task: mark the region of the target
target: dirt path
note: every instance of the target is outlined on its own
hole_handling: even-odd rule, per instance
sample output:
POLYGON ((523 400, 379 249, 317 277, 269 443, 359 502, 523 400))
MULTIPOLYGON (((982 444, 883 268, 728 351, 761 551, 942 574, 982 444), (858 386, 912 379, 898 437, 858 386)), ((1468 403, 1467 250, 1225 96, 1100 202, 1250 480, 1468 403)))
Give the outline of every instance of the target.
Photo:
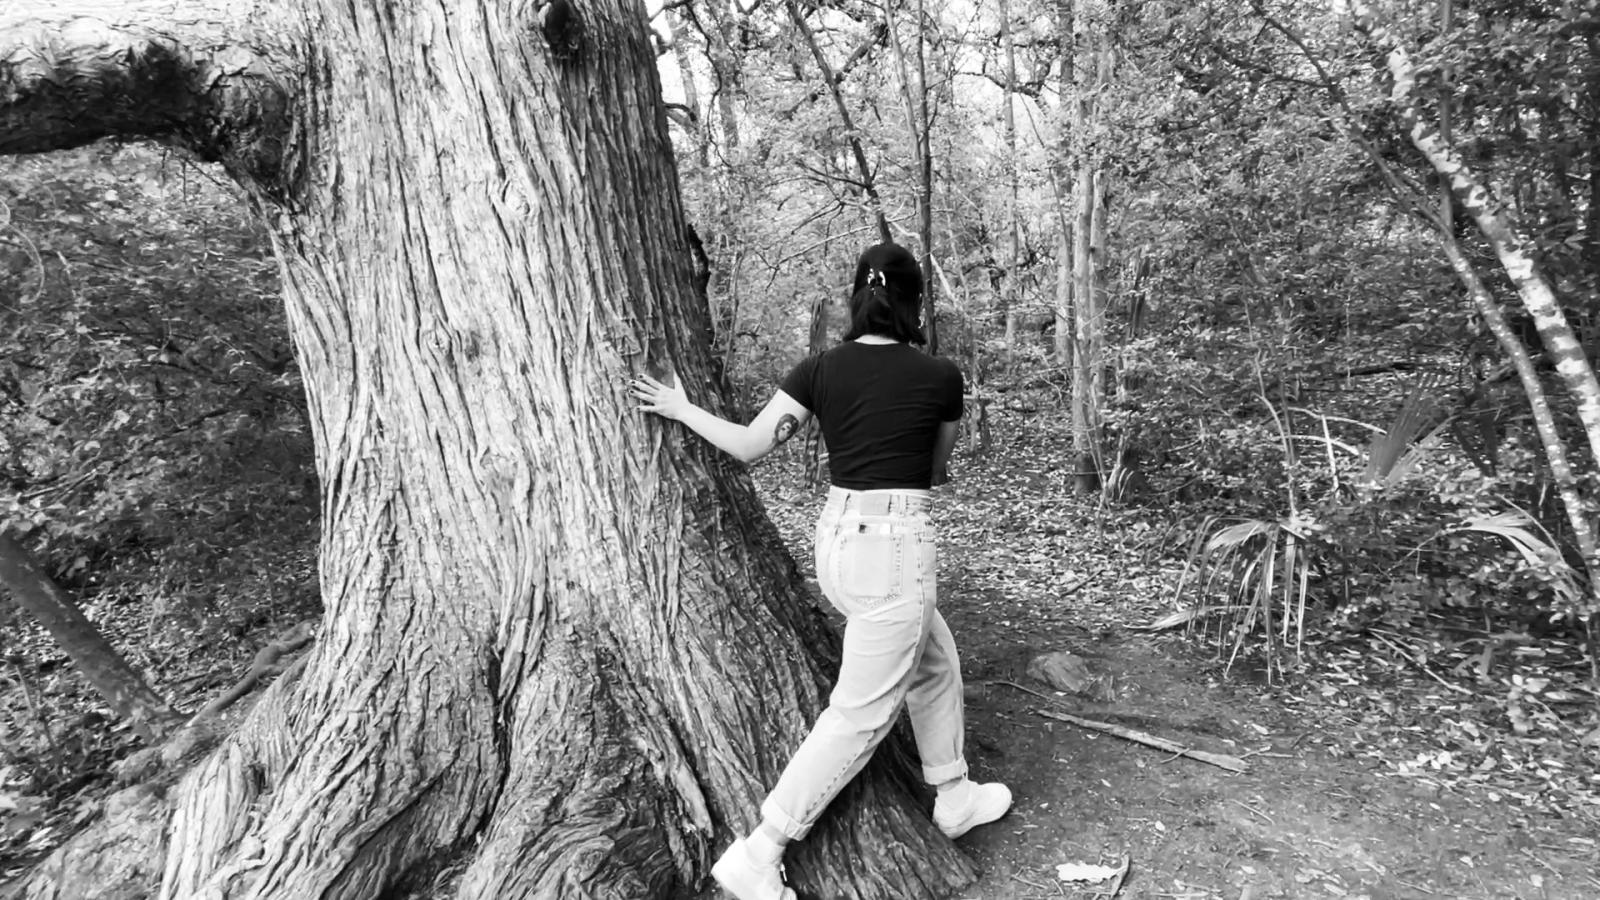
POLYGON ((1515 806, 1490 800, 1487 786, 1469 794, 1442 791, 1329 752, 1342 736, 1310 724, 1245 684, 1220 681, 1174 642, 1112 636, 1072 643, 1094 671, 1114 676, 1117 698, 1108 704, 1063 697, 1060 708, 1086 718, 1116 722, 1206 750, 1248 757, 1252 770, 1242 775, 1044 718, 1036 711, 1051 704, 1000 682, 1026 683, 1019 653, 986 653, 998 643, 979 637, 990 629, 958 608, 951 611, 952 627, 968 648, 970 752, 977 777, 1005 780, 1017 794, 1013 816, 964 840, 985 876, 960 896, 969 900, 1090 896, 1105 886, 1076 887, 1056 881, 1056 865, 1066 862, 1113 863, 1127 853, 1133 864, 1119 896, 1127 898, 1462 898, 1600 898, 1600 853, 1592 825, 1529 815, 1515 806))
MULTIPOLYGON (((1106 896, 1106 886, 1060 883, 1055 872, 1061 863, 1114 864, 1126 855, 1132 866, 1116 897, 1184 900, 1346 897, 1373 900, 1600 900, 1600 796, 1551 796, 1546 779, 1505 776, 1503 771, 1404 774, 1402 763, 1436 754, 1451 742, 1436 731, 1437 722, 1494 722, 1494 706, 1450 693, 1415 671, 1384 672, 1384 686, 1337 687, 1329 671, 1309 671, 1298 688, 1268 687, 1224 672, 1210 655, 1179 635, 1153 635, 1133 629, 1169 611, 1175 568, 1159 549, 1177 539, 1135 516, 1115 521, 1060 491, 1066 479, 1050 469, 1049 436, 1020 432, 1009 437, 1006 457, 968 462, 969 478, 941 491, 934 515, 941 539, 940 604, 961 648, 968 689, 969 759, 976 777, 1011 784, 1017 801, 1011 816, 962 839, 983 877, 953 900, 1007 900, 1106 896), (1034 656, 1062 648, 1076 653, 1113 686, 1102 703, 1062 695, 1058 710, 1139 729, 1198 749, 1248 758, 1251 770, 1238 775, 1039 715, 1051 703, 1004 682, 1051 693, 1024 673, 1034 656)), ((803 568, 810 569, 809 529, 820 500, 807 489, 770 475, 761 480, 771 514, 803 568)), ((1589 750, 1573 775, 1596 785, 1600 752, 1589 750)), ((1361 666, 1367 650, 1349 650, 1361 666)))

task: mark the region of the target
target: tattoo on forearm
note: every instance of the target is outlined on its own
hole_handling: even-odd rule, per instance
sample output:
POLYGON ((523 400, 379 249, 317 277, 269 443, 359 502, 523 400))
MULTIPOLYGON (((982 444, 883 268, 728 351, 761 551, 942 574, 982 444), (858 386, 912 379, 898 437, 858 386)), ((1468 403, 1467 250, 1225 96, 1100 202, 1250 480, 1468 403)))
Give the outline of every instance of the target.
POLYGON ((799 426, 798 418, 791 414, 784 414, 780 419, 775 428, 775 439, 777 444, 782 444, 791 438, 799 426))

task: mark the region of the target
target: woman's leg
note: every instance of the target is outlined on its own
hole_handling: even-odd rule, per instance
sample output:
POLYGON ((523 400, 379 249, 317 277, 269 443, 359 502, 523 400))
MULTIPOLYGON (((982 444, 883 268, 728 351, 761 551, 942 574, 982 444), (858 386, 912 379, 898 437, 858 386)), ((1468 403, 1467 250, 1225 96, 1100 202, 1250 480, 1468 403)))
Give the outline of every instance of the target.
POLYGON ((764 825, 774 826, 790 839, 803 839, 827 804, 860 771, 894 723, 915 674, 924 621, 920 604, 904 601, 894 607, 849 617, 845 629, 840 673, 829 704, 790 761, 761 808, 764 825))
POLYGON ((720 884, 742 900, 793 900, 793 893, 784 887, 777 867, 788 841, 805 837, 829 802, 861 770, 894 722, 915 674, 924 621, 917 603, 903 602, 903 609, 850 617, 846 622, 840 673, 828 704, 761 806, 761 823, 753 833, 738 841, 719 859, 712 872, 720 884))
POLYGON ((907 697, 907 706, 922 763, 924 779, 938 789, 933 818, 949 838, 958 837, 975 827, 999 819, 1009 809, 1012 800, 1010 790, 1002 784, 977 784, 968 780, 964 751, 964 697, 958 652, 948 626, 933 605, 929 607, 930 622, 925 646, 907 697))
POLYGON ((924 779, 930 785, 942 785, 964 778, 968 770, 964 755, 964 700, 959 658, 951 632, 940 614, 933 610, 923 653, 907 696, 907 708, 922 764, 924 779))
POLYGON ((931 581, 925 584, 916 575, 923 568, 905 557, 932 556, 931 536, 924 543, 916 533, 897 533, 898 540, 885 541, 886 532, 870 538, 857 519, 842 521, 841 506, 830 502, 818 523, 816 545, 818 582, 828 600, 846 616, 840 672, 828 704, 762 805, 759 828, 733 844, 712 869, 717 881, 741 900, 792 900, 793 893, 783 886, 778 864, 788 842, 805 836, 830 801, 860 771, 892 725, 914 677, 933 599, 931 581))

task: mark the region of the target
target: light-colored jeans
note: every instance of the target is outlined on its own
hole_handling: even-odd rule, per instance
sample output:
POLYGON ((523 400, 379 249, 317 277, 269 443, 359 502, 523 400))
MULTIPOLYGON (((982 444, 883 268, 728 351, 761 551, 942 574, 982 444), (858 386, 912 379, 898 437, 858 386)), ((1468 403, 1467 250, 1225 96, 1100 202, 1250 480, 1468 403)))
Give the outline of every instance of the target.
POLYGON ((804 838, 828 803, 861 770, 891 728, 903 704, 908 708, 926 782, 938 785, 966 775, 962 685, 956 648, 948 627, 936 609, 936 554, 927 490, 855 491, 833 487, 816 527, 816 572, 824 595, 846 618, 840 672, 829 703, 760 808, 764 820, 795 839, 804 838))

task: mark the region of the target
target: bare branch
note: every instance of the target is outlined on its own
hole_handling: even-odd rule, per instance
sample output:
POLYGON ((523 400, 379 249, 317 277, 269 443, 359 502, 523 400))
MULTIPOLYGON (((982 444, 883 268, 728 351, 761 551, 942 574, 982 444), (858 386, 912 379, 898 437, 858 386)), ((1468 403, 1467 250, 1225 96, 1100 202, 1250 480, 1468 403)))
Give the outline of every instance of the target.
POLYGON ((285 166, 303 157, 291 144, 300 132, 293 124, 294 55, 289 49, 302 25, 290 10, 259 2, 136 0, 130 2, 11 0, 0 14, 0 154, 34 153, 75 147, 108 137, 147 138, 190 149, 206 160, 221 162, 236 177, 279 195, 294 181, 285 166))
POLYGON ((860 190, 870 189, 870 185, 862 180, 823 170, 802 160, 796 160, 796 166, 816 176, 824 182, 833 182, 842 183, 860 190))
POLYGON ((822 76, 823 81, 832 95, 846 136, 861 175, 860 186, 870 201, 883 239, 887 243, 892 237, 879 195, 876 189, 871 168, 866 159, 865 152, 846 105, 839 91, 839 81, 820 48, 811 29, 806 21, 795 0, 788 0, 786 8, 790 18, 814 57, 822 76))

